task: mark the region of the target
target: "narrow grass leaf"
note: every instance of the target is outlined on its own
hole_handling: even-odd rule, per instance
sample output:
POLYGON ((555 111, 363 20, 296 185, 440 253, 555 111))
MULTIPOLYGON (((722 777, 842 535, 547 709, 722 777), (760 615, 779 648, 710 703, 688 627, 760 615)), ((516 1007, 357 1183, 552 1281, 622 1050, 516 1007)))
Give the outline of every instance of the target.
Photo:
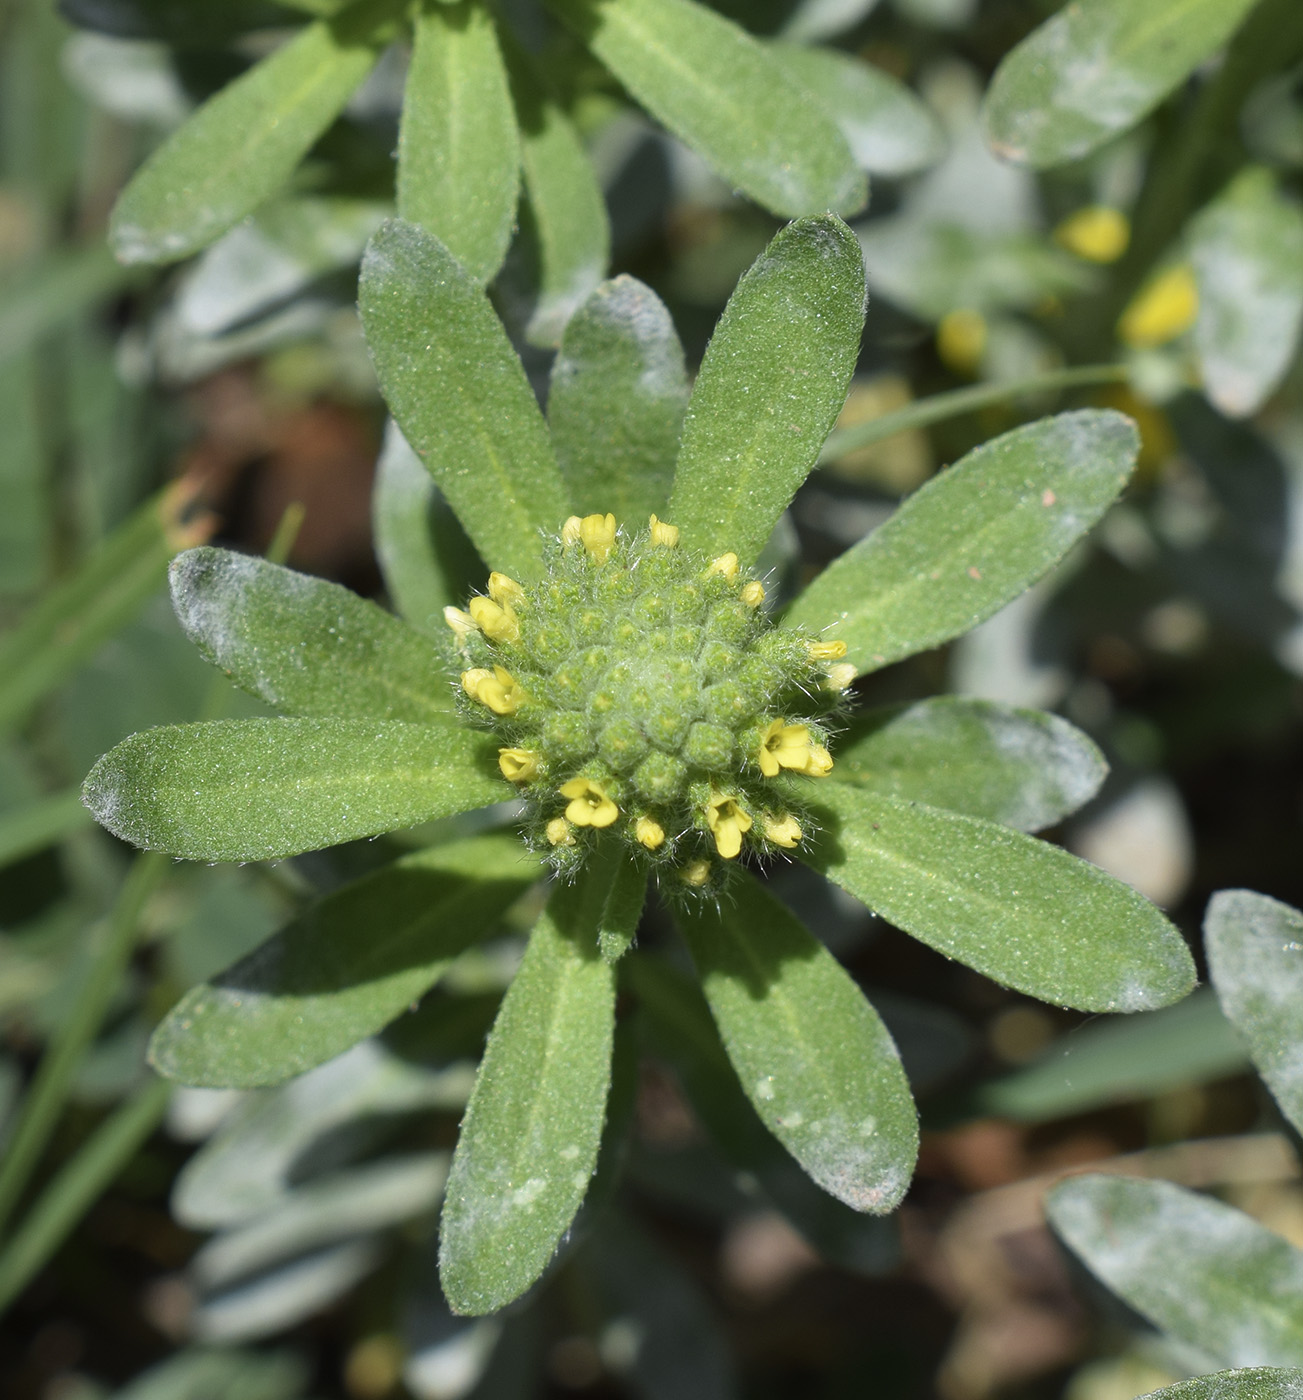
POLYGON ((577 514, 614 512, 618 521, 642 525, 653 511, 665 515, 689 392, 682 348, 668 311, 653 291, 634 278, 624 275, 601 284, 569 322, 552 370, 548 409, 552 441, 577 514))
POLYGON ((465 0, 453 4, 427 0, 415 17, 413 49, 404 95, 398 152, 397 195, 399 215, 433 232, 471 276, 487 283, 501 266, 513 233, 519 189, 519 156, 516 120, 492 17, 487 6, 465 0))
POLYGON ((740 1083, 760 1118, 818 1185, 857 1211, 884 1214, 895 1208, 909 1185, 917 1152, 917 1119, 907 1080, 891 1037, 858 987, 822 944, 755 880, 739 880, 718 909, 686 913, 679 918, 714 1017, 740 1083))
POLYGON ((1279 901, 1248 890, 1226 890, 1213 895, 1206 914, 1204 931, 1211 978, 1224 1010, 1247 1045, 1253 1061, 1292 1125, 1303 1132, 1303 997, 1303 913, 1279 901))
POLYGON ((609 893, 609 881, 599 876, 556 887, 495 1021, 463 1123, 448 1182, 440 1230, 440 1273, 446 1295, 455 1312, 476 1315, 496 1311, 524 1292, 543 1272, 584 1198, 597 1161, 611 1072, 615 990, 613 969, 598 951, 599 932, 609 893))
POLYGON ((1094 1174, 1074 1177, 1058 1186, 1049 1197, 1046 1213, 1057 1234, 1108 1287, 1160 1329, 1225 1366, 1303 1366, 1303 1253, 1231 1206, 1168 1182, 1094 1174))
POLYGON ((492 744, 452 718, 435 724, 337 719, 253 719, 164 727, 132 735, 99 760, 87 778, 83 795, 94 816, 112 832, 132 844, 183 858, 210 861, 277 859, 349 840, 368 837, 504 800, 509 794, 495 767, 492 744))
POLYGON ((811 803, 825 828, 802 857, 898 927, 996 981, 1052 1003, 1092 1011, 1140 1012, 1177 1001, 1193 988, 1196 972, 1183 938, 1158 909, 1125 884, 1061 849, 995 823, 843 784, 825 783, 811 803))
POLYGON ((368 600, 339 585, 229 550, 202 546, 179 555, 169 568, 173 604, 183 629, 207 660, 246 690, 288 715, 423 722, 447 716, 453 711, 452 678, 431 642, 368 600))
POLYGON ((463 950, 492 931, 504 910, 539 876, 539 868, 514 835, 487 835, 414 853, 321 898, 250 955, 210 981, 191 989, 161 1023, 150 1042, 149 1061, 161 1074, 185 1084, 216 1088, 250 1088, 278 1084, 330 1059, 382 1028, 416 1003, 463 950))
POLYGON ((1139 450, 1139 434, 1129 418, 1109 410, 1081 410, 1033 422, 982 445, 913 494, 887 522, 832 563, 795 601, 787 621, 847 642, 850 661, 863 673, 957 637, 988 617, 1047 572, 1097 522, 1128 481, 1139 450))
POLYGON ((675 135, 699 153, 724 179, 774 214, 789 217, 831 210, 850 215, 865 207, 867 184, 837 126, 760 43, 722 16, 690 0, 548 0, 551 9, 580 36, 642 106, 675 135))
POLYGON ((1059 716, 985 700, 947 696, 857 714, 838 741, 832 778, 872 791, 980 817, 1029 832, 1053 825, 1083 805, 1096 793, 1108 770, 1098 747, 1084 734, 1059 716))
POLYGON ((556 531, 568 513, 568 499, 551 451, 543 418, 519 360, 479 284, 465 272, 439 240, 415 224, 396 219, 385 224, 371 240, 361 268, 360 309, 369 347, 386 400, 401 430, 452 505, 487 564, 515 576, 534 576, 542 567, 541 530, 556 531))
POLYGON ((683 529, 685 543, 713 554, 733 551, 745 565, 757 558, 787 505, 812 468, 843 404, 859 351, 865 311, 865 275, 862 254, 855 236, 835 214, 801 219, 782 229, 738 284, 711 338, 689 404, 668 519, 683 529))
POLYGON ((109 239, 119 259, 128 263, 177 261, 205 247, 282 187, 305 154, 337 117, 374 64, 379 49, 391 35, 395 7, 390 0, 371 0, 334 19, 312 22, 287 43, 208 99, 150 158, 127 185, 113 210, 109 239))
POLYGON ((1150 0, 1139 6, 1128 0, 1075 0, 1042 24, 1003 58, 987 91, 983 112, 988 140, 999 156, 1043 169, 1079 159, 1143 119, 1228 40, 1256 0, 1150 0))

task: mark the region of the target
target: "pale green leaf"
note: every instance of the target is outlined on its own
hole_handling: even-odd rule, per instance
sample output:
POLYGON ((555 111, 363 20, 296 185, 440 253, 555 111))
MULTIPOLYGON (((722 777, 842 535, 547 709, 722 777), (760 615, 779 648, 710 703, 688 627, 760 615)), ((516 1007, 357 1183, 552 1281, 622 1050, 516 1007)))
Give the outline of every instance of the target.
POLYGON ((1199 309, 1194 335, 1207 395, 1222 414, 1244 418, 1257 410, 1279 383, 1296 353, 1303 316, 1303 209, 1296 200, 1283 194, 1274 175, 1265 168, 1253 168, 1242 173, 1191 222, 1186 240, 1198 287, 1199 309))
POLYGON ((541 530, 556 532, 569 512, 566 491, 555 463, 543 418, 522 367, 482 290, 435 237, 412 223, 396 220, 386 223, 370 242, 362 267, 358 304, 380 384, 395 420, 452 505, 487 564, 513 575, 531 577, 542 568, 541 530))
POLYGON ((330 126, 373 66, 379 48, 391 35, 395 8, 390 0, 368 0, 337 19, 314 21, 267 58, 219 91, 183 124, 130 181, 113 210, 109 240, 123 262, 171 262, 188 256, 216 239, 280 188, 315 141, 330 126))
POLYGON ((1303 1253, 1238 1210, 1168 1182, 1086 1174, 1061 1183, 1051 1194, 1046 1209, 1055 1231, 1106 1285, 1163 1331, 1226 1366, 1303 1366, 1303 1253))
POLYGON ((1255 0, 1105 0, 1072 0, 1004 56, 988 90, 983 110, 988 138, 997 155, 1042 169, 1079 159, 1144 118, 1228 40, 1255 0))
POLYGON ((867 187, 842 133, 766 49, 732 22, 691 0, 549 0, 550 7, 571 27, 649 113, 705 159, 724 179, 776 215, 788 217, 832 210, 846 214, 857 213, 867 201, 867 187))
POLYGON ((772 44, 770 51, 791 76, 839 127, 860 167, 873 175, 899 177, 931 167, 945 155, 947 143, 944 131, 933 112, 915 93, 886 71, 842 51, 793 43, 772 44))
POLYGON ((796 491, 810 471, 842 407, 858 355, 865 310, 865 272, 859 245, 851 231, 834 214, 797 220, 780 231, 737 286, 710 340, 689 404, 668 519, 683 530, 684 543, 712 554, 735 552, 744 565, 754 562, 796 491))
POLYGON ((463 1123, 449 1178, 440 1230, 440 1275, 453 1310, 476 1315, 498 1310, 525 1291, 543 1272, 583 1200, 596 1164, 611 1073, 615 990, 613 968, 599 955, 599 936, 610 887, 605 868, 568 886, 559 884, 531 937, 526 955, 498 1013, 463 1123))
POLYGON ((514 835, 487 835, 414 853, 321 898, 251 954, 209 982, 191 989, 161 1023, 150 1042, 149 1061, 159 1072, 182 1083, 214 1088, 249 1088, 280 1083, 334 1057, 385 1026, 417 1002, 463 950, 492 930, 503 911, 538 877, 539 868, 514 835))
POLYGON ((619 521, 640 527, 652 512, 666 513, 688 393, 683 351, 668 311, 653 291, 627 274, 601 284, 568 324, 552 371, 548 410, 552 439, 575 511, 581 515, 612 512, 619 521))
POLYGON ((1204 931, 1211 979, 1225 1011, 1248 1046, 1251 1057, 1290 1122, 1303 1131, 1303 913, 1283 903, 1248 890, 1232 890, 1215 893, 1206 913, 1204 931))
POLYGON ((453 710, 452 679, 431 642, 371 602, 341 586, 233 551, 206 547, 188 550, 171 563, 170 574, 173 604, 183 629, 207 660, 230 676, 237 684, 282 712, 292 715, 423 722, 447 716, 453 710))
POLYGON ((336 719, 261 719, 211 722, 147 730, 124 740, 98 762, 85 780, 84 797, 94 816, 114 834, 138 846, 184 858, 210 861, 275 859, 413 825, 508 799, 511 793, 497 773, 490 740, 451 718, 436 724, 336 719))
POLYGON ((519 188, 519 156, 516 120, 492 17, 487 6, 465 0, 452 4, 428 0, 415 15, 413 52, 404 95, 398 154, 397 193, 399 215, 433 232, 470 275, 486 283, 498 271, 512 238, 519 188))
POLYGON ((862 673, 957 637, 988 617, 1047 572, 1102 515, 1129 479, 1140 445, 1132 420, 1110 410, 1083 410, 1043 419, 1016 429, 977 448, 911 496, 885 524, 833 562, 794 603, 787 621, 846 642, 850 659, 862 673))
POLYGON ((741 1085, 761 1119, 819 1186, 858 1211, 884 1214, 894 1209, 908 1188, 918 1148, 917 1119, 907 1081, 892 1039, 856 984, 829 953, 782 904, 749 877, 735 883, 718 908, 683 913, 680 920, 720 1033, 741 1085))
POLYGON ((832 778, 870 790, 982 817, 1029 833, 1056 824, 1095 795, 1107 772, 1107 763, 1091 740, 1067 721, 1053 715, 990 701, 949 696, 857 714, 838 740, 832 778))
POLYGON ((1128 886, 1057 847, 994 823, 842 784, 826 782, 810 800, 824 830, 802 846, 802 857, 896 926, 1001 983, 1055 1004, 1095 1011, 1141 1011, 1172 1003, 1187 994, 1195 983, 1194 965, 1182 937, 1158 910, 1128 886))
POLYGON ((1225 1400, 1303 1400, 1303 1370, 1260 1367, 1226 1371, 1198 1377, 1152 1392, 1152 1400, 1225 1400))

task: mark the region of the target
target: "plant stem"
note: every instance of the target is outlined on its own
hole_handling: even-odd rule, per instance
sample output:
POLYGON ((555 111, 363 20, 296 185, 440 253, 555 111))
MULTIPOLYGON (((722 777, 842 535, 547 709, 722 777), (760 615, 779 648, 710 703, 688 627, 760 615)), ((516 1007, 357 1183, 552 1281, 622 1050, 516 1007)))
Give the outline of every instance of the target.
POLYGON ((883 440, 901 432, 925 427, 943 420, 1023 396, 1082 386, 1125 381, 1128 376, 1128 368, 1120 363, 1070 367, 1015 381, 978 385, 931 396, 864 423, 834 431, 826 441, 819 457, 820 463, 827 463, 855 450, 883 440))
POLYGON ((133 1156, 160 1121, 167 1106, 171 1086, 165 1080, 153 1079, 103 1122, 79 1152, 57 1174, 0 1253, 0 1312, 6 1309, 57 1250, 85 1212, 133 1156))

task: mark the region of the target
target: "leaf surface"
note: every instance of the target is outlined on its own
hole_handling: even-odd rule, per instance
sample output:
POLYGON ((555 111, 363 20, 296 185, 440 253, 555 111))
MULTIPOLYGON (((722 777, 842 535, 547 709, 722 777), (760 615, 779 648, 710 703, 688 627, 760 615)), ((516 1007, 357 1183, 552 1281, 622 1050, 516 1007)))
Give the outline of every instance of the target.
POLYGON ((1226 1371, 1194 1378, 1153 1392, 1151 1400, 1236 1400, 1303 1400, 1303 1370, 1258 1367, 1226 1371))

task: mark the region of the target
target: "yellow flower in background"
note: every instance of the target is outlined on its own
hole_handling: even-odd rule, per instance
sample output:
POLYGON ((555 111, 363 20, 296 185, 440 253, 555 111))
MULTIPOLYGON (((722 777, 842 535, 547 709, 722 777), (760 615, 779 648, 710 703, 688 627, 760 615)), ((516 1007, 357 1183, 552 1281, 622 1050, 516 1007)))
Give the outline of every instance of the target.
POLYGON ((1054 230, 1053 237, 1061 246, 1083 259, 1100 264, 1115 262, 1125 252, 1130 240, 1130 224, 1125 214, 1112 206, 1094 205, 1081 208, 1063 220, 1054 230))
POLYGON ((1142 288, 1124 312, 1118 323, 1118 336, 1126 346, 1139 350, 1157 348, 1177 338, 1191 328, 1198 314, 1199 302, 1198 291, 1193 272, 1187 263, 1172 265, 1154 277, 1142 288))
POLYGON ((979 312, 970 308, 960 308, 947 313, 938 324, 936 335, 937 352, 943 363, 954 372, 966 376, 973 376, 979 369, 988 339, 988 326, 985 317, 979 312))

